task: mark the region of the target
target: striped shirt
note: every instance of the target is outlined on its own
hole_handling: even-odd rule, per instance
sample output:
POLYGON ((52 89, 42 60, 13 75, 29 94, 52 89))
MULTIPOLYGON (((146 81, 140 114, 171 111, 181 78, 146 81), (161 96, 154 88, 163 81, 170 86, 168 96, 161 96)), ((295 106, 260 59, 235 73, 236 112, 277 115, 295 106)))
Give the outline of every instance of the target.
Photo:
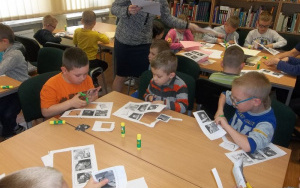
POLYGON ((152 78, 144 96, 145 100, 145 101, 149 101, 149 97, 152 96, 154 101, 164 101, 167 107, 165 108, 170 109, 181 113, 185 113, 187 109, 188 105, 188 90, 187 86, 183 80, 177 76, 175 76, 170 82, 169 84, 160 86, 156 85, 152 78))
POLYGON ((208 79, 222 84, 231 85, 233 80, 238 77, 239 77, 239 75, 233 74, 222 72, 217 72, 210 75, 212 76, 208 77, 210 78, 208 79))

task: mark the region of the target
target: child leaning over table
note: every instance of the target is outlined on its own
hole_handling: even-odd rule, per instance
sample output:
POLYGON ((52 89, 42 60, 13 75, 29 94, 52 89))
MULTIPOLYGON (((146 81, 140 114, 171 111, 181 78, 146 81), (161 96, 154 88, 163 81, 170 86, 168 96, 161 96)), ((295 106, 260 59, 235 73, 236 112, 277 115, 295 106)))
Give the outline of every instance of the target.
POLYGON ((236 31, 239 25, 239 18, 236 16, 232 16, 227 19, 227 20, 224 24, 224 25, 218 27, 214 27, 214 29, 217 33, 224 34, 224 39, 218 38, 209 34, 205 34, 203 38, 204 41, 210 43, 223 43, 225 39, 225 41, 231 44, 235 43, 234 41, 234 37, 237 41, 239 37, 239 35, 236 31))
POLYGON ((226 91, 226 93, 221 93, 218 106, 218 109, 215 115, 215 122, 221 125, 232 138, 236 144, 240 146, 245 152, 253 152, 259 149, 265 148, 272 140, 276 126, 276 119, 273 111, 271 107, 271 103, 269 95, 271 89, 271 85, 269 81, 262 73, 254 72, 249 72, 238 78, 233 81, 231 91, 226 91), (225 102, 230 105, 231 105, 237 109, 229 124, 224 116, 223 109, 225 102))
POLYGON ((236 46, 232 46, 228 48, 227 48, 224 54, 223 60, 221 61, 221 65, 223 68, 223 72, 216 72, 210 75, 209 79, 219 83, 230 85, 234 79, 240 76, 240 73, 244 66, 245 65, 244 60, 244 52, 240 47, 236 46))
POLYGON ((259 18, 256 24, 257 28, 249 32, 245 40, 244 46, 249 48, 262 49, 257 43, 261 44, 268 48, 279 48, 285 46, 287 43, 287 41, 274 30, 273 30, 269 28, 272 24, 272 15, 267 11, 263 11, 259 16, 259 18))
POLYGON ((53 31, 54 31, 58 23, 57 19, 50 15, 47 15, 43 17, 43 28, 39 30, 34 34, 34 38, 42 45, 44 46, 46 42, 50 42, 59 43, 63 40, 59 37, 57 37, 53 35, 53 31))
POLYGON ((153 72, 153 77, 144 95, 145 101, 149 101, 158 104, 166 104, 167 108, 181 113, 185 113, 187 109, 188 105, 188 90, 187 86, 183 80, 176 75, 177 63, 177 59, 174 53, 169 50, 161 52, 157 55, 155 59, 150 62, 151 68, 152 74, 153 72))
MULTIPOLYGON (((54 76, 47 81, 44 85, 42 89, 40 94, 41 100, 41 110, 44 117, 51 117, 56 116, 62 113, 67 110, 74 108, 78 108, 83 107, 87 105, 87 101, 85 99, 81 99, 81 92, 86 94, 89 89, 94 88, 92 80, 90 76, 88 76, 89 66, 88 59, 86 53, 81 49, 76 47, 72 47, 65 50, 63 55, 62 66, 61 68, 62 72, 54 76)), ((90 102, 91 102, 98 98, 98 92, 100 88, 99 86, 90 96, 83 96, 88 98, 90 102)))

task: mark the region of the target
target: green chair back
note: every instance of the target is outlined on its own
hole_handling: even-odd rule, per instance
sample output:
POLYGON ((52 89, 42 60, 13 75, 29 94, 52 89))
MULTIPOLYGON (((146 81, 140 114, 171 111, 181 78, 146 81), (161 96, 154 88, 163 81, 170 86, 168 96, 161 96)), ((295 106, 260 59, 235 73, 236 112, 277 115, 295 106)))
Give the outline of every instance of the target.
POLYGON ((41 48, 38 55, 37 64, 37 70, 38 74, 47 73, 45 72, 59 71, 61 70, 63 53, 64 51, 60 49, 51 47, 45 47, 41 48))
POLYGON ((40 101, 40 92, 43 86, 48 79, 55 75, 59 73, 59 71, 53 71, 55 72, 51 72, 45 73, 32 77, 25 81, 19 86, 18 93, 20 101, 23 114, 26 122, 30 122, 33 120, 43 117, 41 112, 40 101))
POLYGON ((187 74, 194 78, 194 80, 198 79, 201 70, 199 64, 192 60, 184 56, 178 55, 176 55, 178 60, 177 72, 178 71, 187 74))

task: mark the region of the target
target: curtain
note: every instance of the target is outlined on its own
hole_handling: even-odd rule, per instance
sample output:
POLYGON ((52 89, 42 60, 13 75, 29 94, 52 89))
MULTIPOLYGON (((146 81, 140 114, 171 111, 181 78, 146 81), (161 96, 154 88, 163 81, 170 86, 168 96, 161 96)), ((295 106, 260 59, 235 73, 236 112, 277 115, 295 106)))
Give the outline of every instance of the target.
POLYGON ((0 21, 6 21, 22 19, 38 17, 42 17, 48 14, 55 15, 67 13, 76 12, 88 9, 93 9, 93 10, 110 7, 114 0, 0 0, 0 9, 1 7, 0 16, 0 21))

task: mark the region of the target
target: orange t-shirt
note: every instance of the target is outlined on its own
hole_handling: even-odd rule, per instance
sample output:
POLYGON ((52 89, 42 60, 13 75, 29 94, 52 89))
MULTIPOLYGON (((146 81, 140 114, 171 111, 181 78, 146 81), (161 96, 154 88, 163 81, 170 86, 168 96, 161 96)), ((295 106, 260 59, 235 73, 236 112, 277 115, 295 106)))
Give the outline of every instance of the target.
POLYGON ((70 99, 78 93, 81 92, 85 92, 86 94, 86 91, 92 88, 94 88, 92 80, 90 76, 87 76, 85 80, 80 84, 78 84, 80 85, 67 83, 64 79, 61 72, 48 80, 44 85, 40 93, 41 103, 41 108, 48 108, 53 105, 61 103, 70 99))

